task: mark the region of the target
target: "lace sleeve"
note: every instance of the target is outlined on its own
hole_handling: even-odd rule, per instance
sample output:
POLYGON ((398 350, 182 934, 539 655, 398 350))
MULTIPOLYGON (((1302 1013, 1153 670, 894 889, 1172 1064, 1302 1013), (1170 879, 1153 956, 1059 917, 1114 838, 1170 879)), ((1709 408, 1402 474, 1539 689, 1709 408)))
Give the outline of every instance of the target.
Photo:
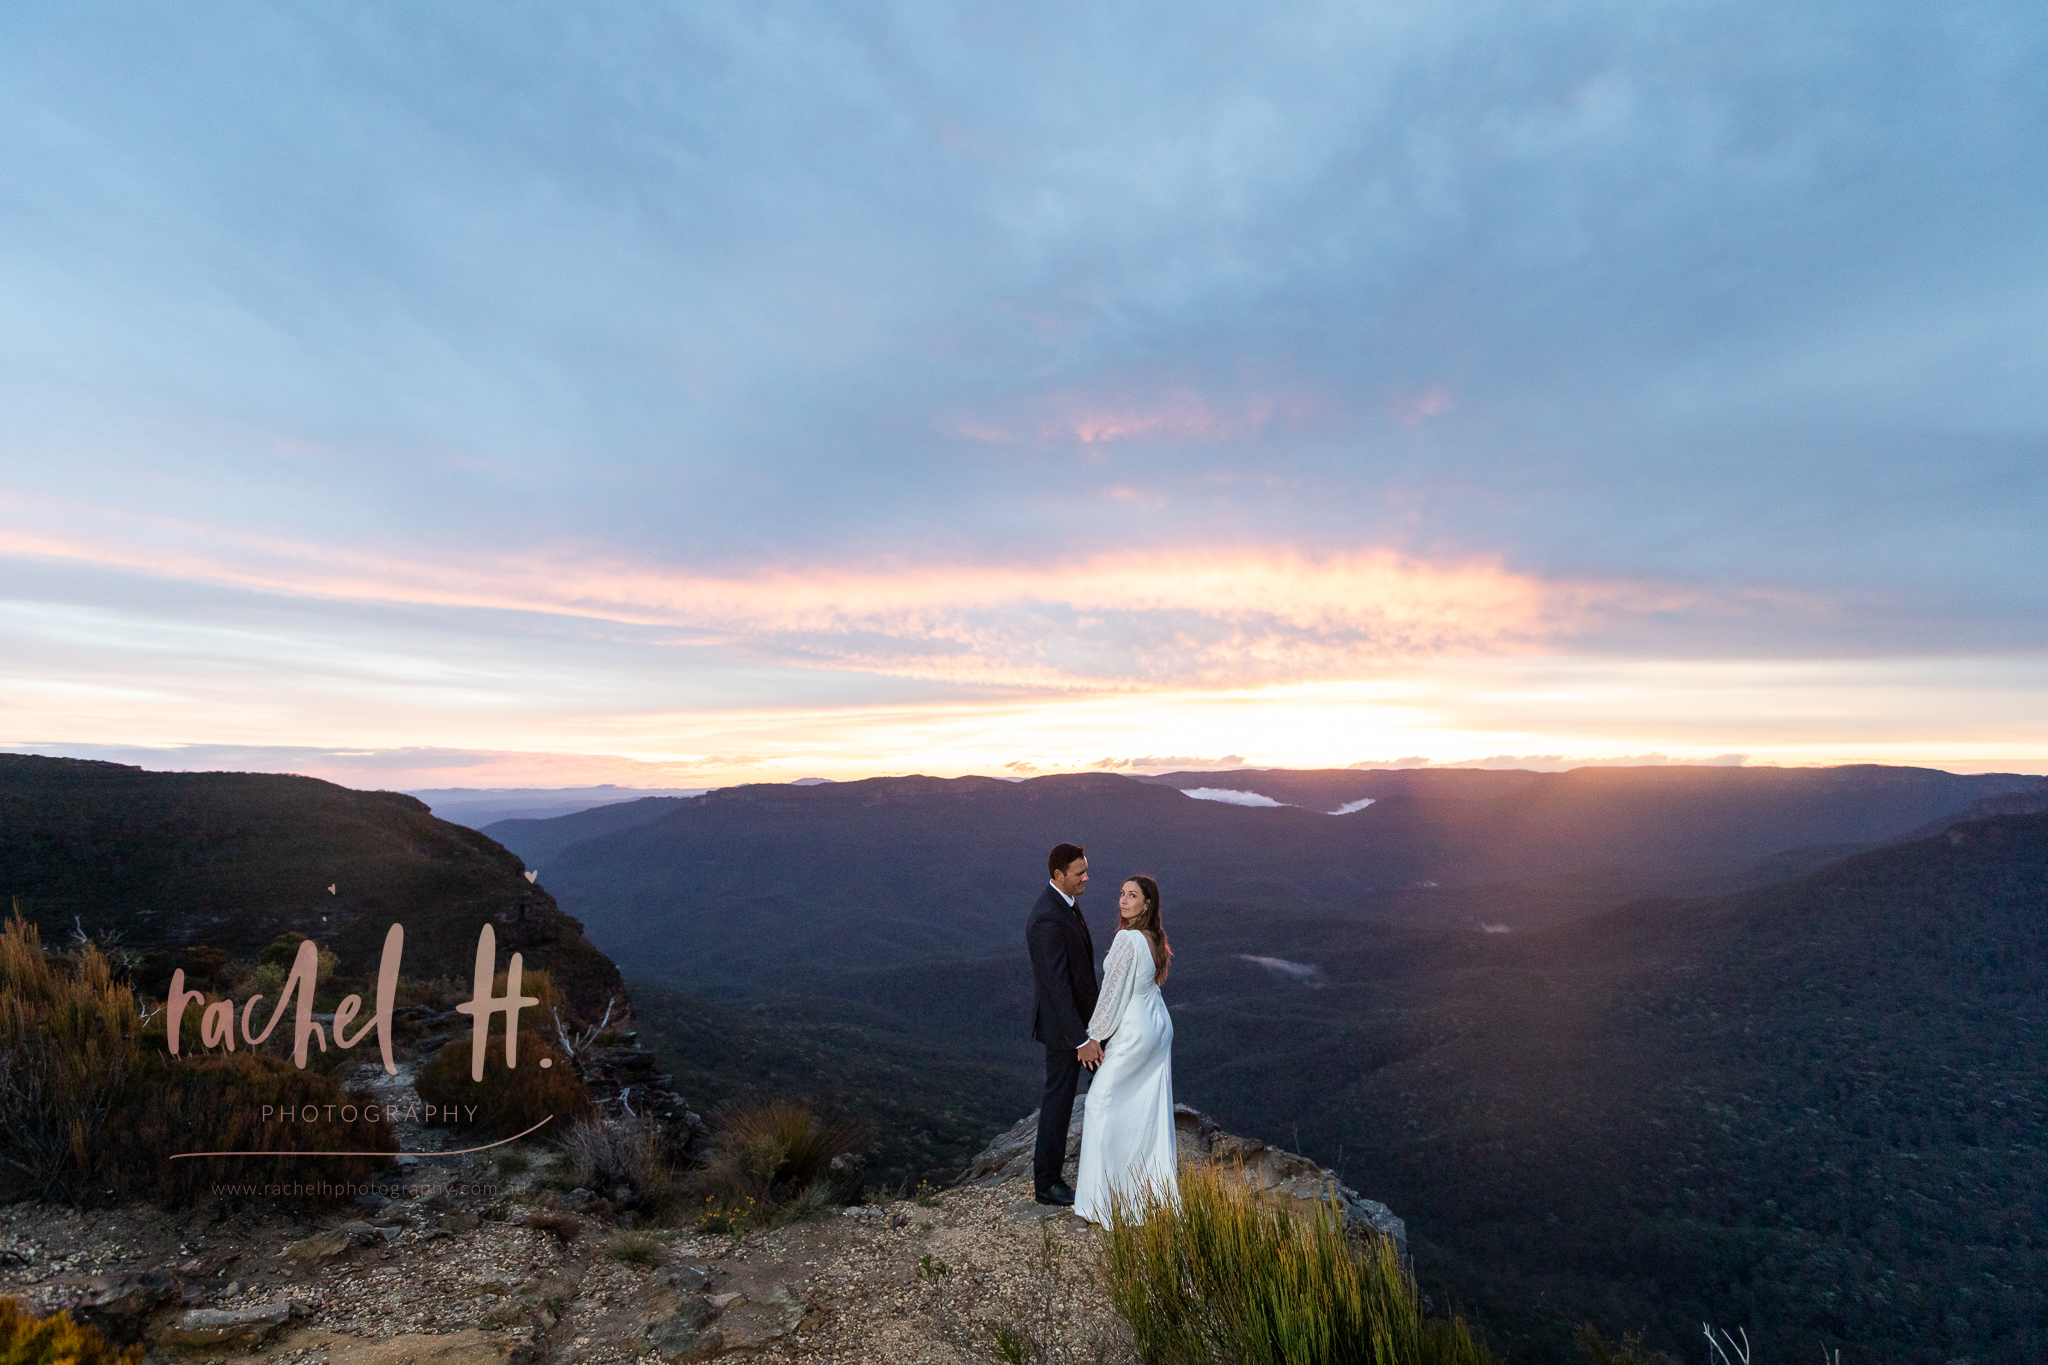
POLYGON ((1105 975, 1096 1008, 1089 1023, 1088 1036, 1095 1041, 1104 1041, 1117 1030, 1134 987, 1137 962, 1133 931, 1120 931, 1116 936, 1105 962, 1105 975))

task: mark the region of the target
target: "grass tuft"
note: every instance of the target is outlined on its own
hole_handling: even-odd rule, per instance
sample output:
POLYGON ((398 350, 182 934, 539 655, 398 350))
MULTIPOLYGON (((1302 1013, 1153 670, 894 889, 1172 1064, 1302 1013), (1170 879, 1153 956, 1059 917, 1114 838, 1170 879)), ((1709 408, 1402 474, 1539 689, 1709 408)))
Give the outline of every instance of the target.
POLYGON ((583 1222, 572 1215, 557 1211, 544 1211, 530 1214, 525 1218, 523 1226, 549 1235, 565 1244, 574 1240, 583 1231, 583 1222))
POLYGON ((644 1267, 654 1267, 666 1263, 667 1251, 660 1241, 649 1235, 638 1233, 623 1233, 614 1236, 607 1242, 607 1248, 614 1258, 623 1263, 644 1267))
POLYGON ((736 1231, 745 1225, 766 1226, 810 1216, 831 1205, 833 1187, 832 1158, 864 1147, 870 1137, 863 1125, 830 1119, 801 1104, 774 1102, 731 1107, 716 1114, 707 1158, 692 1182, 703 1199, 699 1225, 718 1231, 736 1231))
POLYGON ((1311 1365, 1495 1365, 1495 1358, 1462 1321, 1425 1317, 1415 1282, 1390 1240, 1374 1238, 1362 1249, 1347 1239, 1341 1210, 1334 1204, 1306 1217, 1261 1198, 1235 1171, 1199 1165, 1179 1172, 1178 1199, 1154 1189, 1112 1199, 1111 1221, 1101 1243, 1102 1268, 1111 1300, 1134 1334, 1140 1355, 1150 1365, 1311 1365))

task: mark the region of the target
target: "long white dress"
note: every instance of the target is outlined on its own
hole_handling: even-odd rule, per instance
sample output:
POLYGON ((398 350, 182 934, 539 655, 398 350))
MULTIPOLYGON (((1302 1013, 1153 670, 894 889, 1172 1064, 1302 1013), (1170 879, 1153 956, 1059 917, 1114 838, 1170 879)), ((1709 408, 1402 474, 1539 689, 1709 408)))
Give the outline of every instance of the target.
POLYGON ((1105 1059, 1095 1071, 1087 1093, 1075 1194, 1075 1214, 1105 1226, 1110 1220, 1110 1191, 1113 1186, 1125 1193, 1127 1209, 1140 1188, 1149 1185, 1177 1201, 1177 1152, 1171 1066, 1172 1022, 1155 979, 1155 963, 1145 934, 1128 929, 1116 933, 1106 958, 1104 983, 1088 1031, 1091 1038, 1104 1043, 1105 1059))

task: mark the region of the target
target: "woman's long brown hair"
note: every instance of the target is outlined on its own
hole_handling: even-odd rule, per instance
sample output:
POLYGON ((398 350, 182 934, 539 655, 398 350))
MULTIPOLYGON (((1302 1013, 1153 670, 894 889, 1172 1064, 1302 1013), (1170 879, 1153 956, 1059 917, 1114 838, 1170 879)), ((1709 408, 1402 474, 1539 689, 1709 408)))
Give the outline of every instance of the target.
POLYGON ((1121 927, 1138 929, 1146 935, 1156 965, 1155 984, 1163 985, 1169 974, 1172 951, 1164 929, 1160 911, 1161 903, 1159 890, 1155 879, 1144 875, 1134 875, 1125 879, 1127 884, 1137 884, 1146 907, 1135 923, 1122 924, 1121 927))

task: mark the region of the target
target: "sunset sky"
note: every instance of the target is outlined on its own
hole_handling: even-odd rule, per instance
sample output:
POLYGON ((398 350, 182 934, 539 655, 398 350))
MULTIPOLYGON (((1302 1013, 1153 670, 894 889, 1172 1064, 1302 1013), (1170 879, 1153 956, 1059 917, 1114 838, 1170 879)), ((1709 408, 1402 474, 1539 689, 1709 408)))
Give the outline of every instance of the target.
POLYGON ((2048 773, 2048 10, 2032 4, 868 5, 10 5, 0 27, 0 748, 187 768, 296 770, 363 786, 719 785, 810 776, 1478 760, 1874 761, 2048 773))

